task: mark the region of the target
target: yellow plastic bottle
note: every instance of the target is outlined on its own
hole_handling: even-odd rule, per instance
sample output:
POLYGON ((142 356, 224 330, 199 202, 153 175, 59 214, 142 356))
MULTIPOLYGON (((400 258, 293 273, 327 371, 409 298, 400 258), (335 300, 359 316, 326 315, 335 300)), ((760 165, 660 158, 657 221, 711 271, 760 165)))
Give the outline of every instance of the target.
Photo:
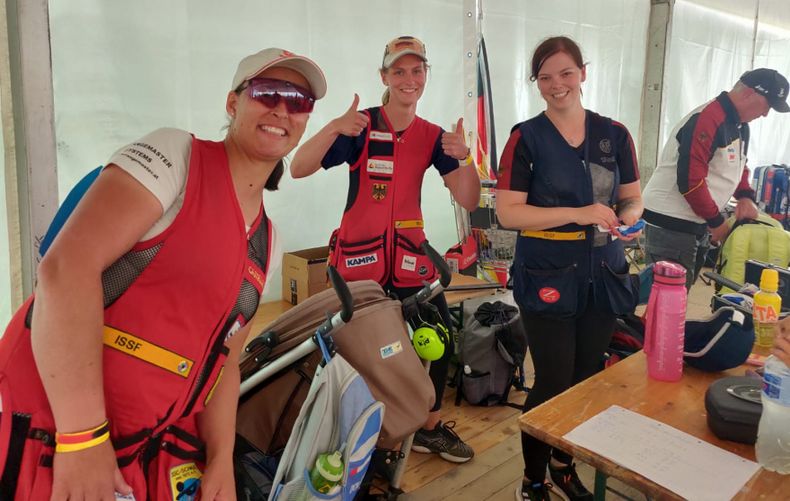
POLYGON ((781 296, 777 294, 778 286, 778 274, 777 270, 769 268, 762 270, 760 281, 760 290, 754 295, 753 306, 753 314, 755 334, 755 346, 770 348, 772 346, 774 337, 774 329, 779 319, 779 314, 781 310, 781 296))

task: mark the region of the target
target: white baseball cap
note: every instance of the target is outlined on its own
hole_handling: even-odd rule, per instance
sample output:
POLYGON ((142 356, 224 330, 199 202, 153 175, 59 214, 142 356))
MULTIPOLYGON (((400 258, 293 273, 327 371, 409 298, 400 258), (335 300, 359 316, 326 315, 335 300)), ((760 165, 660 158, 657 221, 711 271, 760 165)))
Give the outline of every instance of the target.
POLYGON ((298 72, 306 78, 316 99, 320 99, 326 95, 327 84, 324 73, 316 63, 307 57, 298 55, 286 50, 278 48, 266 48, 241 60, 232 81, 231 90, 236 90, 246 81, 258 75, 267 69, 274 67, 285 67, 298 72))
POLYGON ((425 46, 422 41, 412 36, 401 36, 392 40, 386 45, 382 63, 382 68, 387 69, 399 58, 406 55, 415 55, 427 63, 427 58, 425 46))

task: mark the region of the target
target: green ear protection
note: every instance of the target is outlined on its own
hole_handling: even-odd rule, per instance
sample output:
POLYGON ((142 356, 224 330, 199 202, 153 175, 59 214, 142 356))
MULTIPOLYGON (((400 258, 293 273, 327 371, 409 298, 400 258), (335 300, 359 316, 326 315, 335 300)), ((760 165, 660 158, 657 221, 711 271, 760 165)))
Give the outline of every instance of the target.
POLYGON ((426 323, 422 323, 414 332, 412 340, 415 350, 420 358, 430 361, 435 361, 441 359, 445 351, 445 346, 448 342, 449 333, 444 325, 440 323, 433 325, 426 323))

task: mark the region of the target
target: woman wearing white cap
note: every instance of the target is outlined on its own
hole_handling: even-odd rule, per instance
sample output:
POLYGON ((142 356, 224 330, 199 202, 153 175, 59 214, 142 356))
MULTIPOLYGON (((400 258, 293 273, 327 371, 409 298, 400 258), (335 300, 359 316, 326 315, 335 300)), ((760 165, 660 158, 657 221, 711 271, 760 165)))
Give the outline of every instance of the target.
POLYGON ((275 190, 283 172, 282 160, 299 142, 314 104, 327 91, 323 73, 313 61, 280 49, 267 49, 241 60, 225 102, 230 123, 224 142, 204 141, 176 129, 160 129, 117 151, 89 189, 39 265, 37 291, 15 315, 0 342, 0 499, 115 499, 114 493, 133 494, 136 499, 192 499, 199 486, 202 499, 235 499, 232 458, 239 379, 237 360, 267 278, 277 259, 274 230, 263 208, 262 190, 275 190))
MULTIPOLYGON (((403 297, 413 294, 426 280, 431 280, 436 273, 432 264, 418 247, 425 239, 420 203, 422 179, 432 164, 437 169, 456 201, 470 212, 477 207, 480 191, 479 179, 464 139, 462 118, 458 120, 456 132, 448 132, 416 115, 416 106, 424 91, 428 69, 425 45, 412 36, 401 36, 386 44, 382 65, 379 71, 382 83, 386 86, 382 105, 358 111, 359 97, 355 95, 351 106, 345 114, 333 120, 299 148, 290 166, 292 176, 296 178, 311 175, 321 167, 328 168, 345 163, 351 167, 348 200, 340 226, 332 235, 330 243, 331 262, 347 281, 366 279, 378 281, 385 289, 403 297)), ((453 424, 441 423, 439 414, 452 345, 445 347, 445 356, 431 364, 431 375, 436 391, 436 400, 428 421, 415 436, 413 448, 420 452, 435 452, 448 461, 463 462, 470 460, 474 451, 452 431, 453 424)), ((452 325, 444 295, 440 295, 434 300, 446 325, 452 325)))

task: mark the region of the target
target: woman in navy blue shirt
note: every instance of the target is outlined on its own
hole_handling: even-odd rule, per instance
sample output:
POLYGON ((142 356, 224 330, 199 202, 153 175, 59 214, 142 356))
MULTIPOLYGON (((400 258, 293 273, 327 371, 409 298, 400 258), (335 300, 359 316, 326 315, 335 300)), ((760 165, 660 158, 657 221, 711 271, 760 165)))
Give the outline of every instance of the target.
MULTIPOLYGON (((587 75, 579 47, 568 37, 552 37, 539 44, 532 57, 532 75, 546 104, 546 111, 514 127, 502 155, 497 193, 497 214, 503 226, 520 230, 512 272, 515 297, 522 311, 536 378, 523 409, 528 411, 598 371, 603 354, 610 341, 616 315, 632 311, 637 299, 630 279, 621 241, 635 238, 638 234, 623 237, 616 229, 621 224, 632 225, 641 217, 642 209, 638 169, 631 136, 623 125, 584 108, 581 102, 581 86, 587 75)), ((553 488, 567 499, 593 499, 578 478, 570 456, 528 435, 521 434, 526 475, 516 495, 519 500, 549 499, 548 490, 553 488), (545 481, 547 463, 553 484, 545 481)))

